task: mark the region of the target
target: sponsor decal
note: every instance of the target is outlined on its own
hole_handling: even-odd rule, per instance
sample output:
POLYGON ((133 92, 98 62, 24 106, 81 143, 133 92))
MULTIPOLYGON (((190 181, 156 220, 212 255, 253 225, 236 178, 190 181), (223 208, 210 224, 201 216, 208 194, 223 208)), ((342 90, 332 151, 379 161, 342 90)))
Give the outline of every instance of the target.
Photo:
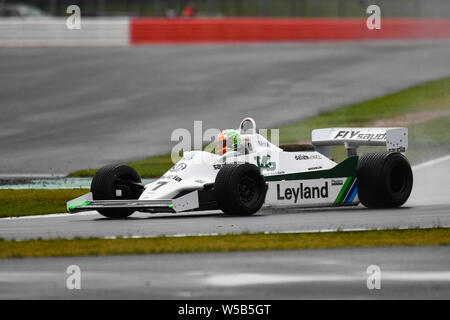
POLYGON ((301 155, 295 155, 295 160, 315 160, 323 158, 321 156, 317 154, 309 155, 299 154, 301 155))
POLYGON ((309 156, 305 155, 295 155, 295 160, 309 160, 309 156))
POLYGON ((274 171, 276 168, 276 162, 272 161, 270 161, 270 155, 267 155, 263 156, 258 156, 254 157, 254 159, 257 163, 257 165, 260 169, 270 171, 274 171))
POLYGON ((386 138, 386 133, 373 134, 367 133, 361 133, 361 131, 345 130, 341 131, 339 131, 334 138, 335 139, 351 139, 372 140, 385 140, 386 138))
POLYGON ((163 179, 172 179, 178 182, 182 181, 182 178, 176 175, 164 175, 160 178, 163 179))
POLYGON ((324 182, 326 183, 322 186, 315 186, 313 187, 305 186, 301 182, 298 188, 286 188, 283 192, 281 189, 281 185, 277 183, 277 200, 293 200, 295 204, 301 199, 317 199, 328 198, 329 190, 328 182, 324 182))
POLYGON ((172 167, 169 171, 173 172, 177 172, 185 169, 188 166, 184 163, 178 163, 172 167))
POLYGON ((331 181, 331 185, 333 186, 338 185, 343 185, 344 182, 341 179, 339 180, 332 179, 331 181))
POLYGON ((318 166, 314 167, 308 168, 308 170, 317 170, 322 168, 322 166, 318 166))
POLYGON ((259 136, 257 140, 258 145, 264 147, 268 147, 270 146, 268 142, 266 141, 262 141, 264 140, 259 139, 259 136))
POLYGON ((391 148, 387 150, 390 152, 406 152, 406 148, 404 147, 400 147, 398 148, 391 148))
POLYGON ((223 164, 214 164, 213 167, 215 170, 220 170, 223 166, 223 164))

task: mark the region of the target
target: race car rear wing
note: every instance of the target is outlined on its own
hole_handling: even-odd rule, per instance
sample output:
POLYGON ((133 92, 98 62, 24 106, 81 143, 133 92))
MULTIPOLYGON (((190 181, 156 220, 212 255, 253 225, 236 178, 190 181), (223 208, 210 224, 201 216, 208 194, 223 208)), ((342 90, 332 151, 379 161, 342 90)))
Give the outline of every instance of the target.
POLYGON ((199 207, 199 202, 198 191, 193 191, 183 196, 173 199, 147 200, 103 200, 93 200, 93 196, 91 192, 74 199, 66 203, 68 213, 73 213, 83 211, 89 211, 101 209, 115 209, 132 208, 137 211, 142 210, 162 210, 175 213, 192 210, 199 207))
POLYGON ((347 150, 349 156, 356 155, 357 148, 360 146, 386 146, 387 150, 391 152, 406 152, 408 145, 408 128, 399 127, 397 128, 334 128, 316 129, 312 131, 312 143, 318 152, 328 157, 334 145, 344 145, 347 150))

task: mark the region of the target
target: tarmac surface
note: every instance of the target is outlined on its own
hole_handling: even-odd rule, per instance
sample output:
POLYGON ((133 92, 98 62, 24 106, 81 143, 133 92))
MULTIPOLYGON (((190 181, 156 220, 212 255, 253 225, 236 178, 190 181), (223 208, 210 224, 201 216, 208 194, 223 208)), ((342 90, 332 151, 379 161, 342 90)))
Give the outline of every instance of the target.
MULTIPOLYGON (((185 254, 173 254, 130 256, 12 259, 0 259, 0 299, 244 299, 450 299, 450 247, 437 247, 395 247, 278 251, 185 254), (80 267, 80 289, 68 290, 66 284, 70 275, 65 272, 71 264, 80 267), (368 289, 367 282, 372 273, 367 273, 369 266, 376 265, 380 271, 380 289, 368 289)), ((370 278, 370 288, 374 288, 375 282, 370 278)))
POLYGON ((348 42, 271 44, 151 46, 120 48, 0 48, 0 94, 2 98, 0 124, 0 149, 2 153, 0 174, 61 174, 80 169, 97 167, 115 161, 136 159, 169 151, 176 143, 170 141, 172 131, 177 128, 193 129, 193 120, 203 120, 203 130, 210 128, 234 128, 246 116, 253 116, 260 128, 270 128, 314 115, 320 112, 381 95, 426 81, 448 76, 450 72, 450 41, 388 41, 384 42, 348 42))

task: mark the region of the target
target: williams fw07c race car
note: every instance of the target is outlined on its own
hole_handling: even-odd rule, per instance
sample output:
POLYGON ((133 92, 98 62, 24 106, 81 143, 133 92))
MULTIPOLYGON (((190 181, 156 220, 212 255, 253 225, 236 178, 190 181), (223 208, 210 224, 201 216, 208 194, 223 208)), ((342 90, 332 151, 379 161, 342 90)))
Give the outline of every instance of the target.
POLYGON ((252 215, 263 206, 274 207, 328 207, 357 205, 361 202, 364 206, 372 208, 399 207, 406 202, 411 192, 413 180, 410 164, 404 155, 408 144, 408 128, 337 128, 317 129, 312 131, 312 145, 291 145, 278 147, 256 132, 255 120, 246 117, 241 123, 238 130, 222 130, 217 139, 216 152, 196 151, 184 152, 182 159, 156 181, 143 186, 139 176, 133 168, 123 164, 108 165, 99 169, 93 178, 90 192, 67 203, 68 212, 95 210, 108 218, 124 218, 136 211, 153 213, 166 212, 176 213, 189 211, 220 210, 229 215, 252 215), (328 158, 335 145, 344 145, 349 156, 339 164, 328 158), (357 147, 362 146, 386 146, 387 150, 370 152, 357 156, 357 147))

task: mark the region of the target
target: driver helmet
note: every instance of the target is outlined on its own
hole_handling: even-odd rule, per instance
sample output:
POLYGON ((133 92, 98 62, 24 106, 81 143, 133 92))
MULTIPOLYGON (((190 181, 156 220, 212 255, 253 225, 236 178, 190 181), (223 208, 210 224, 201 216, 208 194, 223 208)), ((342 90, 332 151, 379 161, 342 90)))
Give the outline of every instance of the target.
POLYGON ((226 154, 226 152, 237 151, 242 147, 242 142, 240 134, 237 130, 231 129, 227 129, 229 130, 224 130, 219 133, 217 140, 217 146, 216 150, 217 154, 222 155, 226 154))

